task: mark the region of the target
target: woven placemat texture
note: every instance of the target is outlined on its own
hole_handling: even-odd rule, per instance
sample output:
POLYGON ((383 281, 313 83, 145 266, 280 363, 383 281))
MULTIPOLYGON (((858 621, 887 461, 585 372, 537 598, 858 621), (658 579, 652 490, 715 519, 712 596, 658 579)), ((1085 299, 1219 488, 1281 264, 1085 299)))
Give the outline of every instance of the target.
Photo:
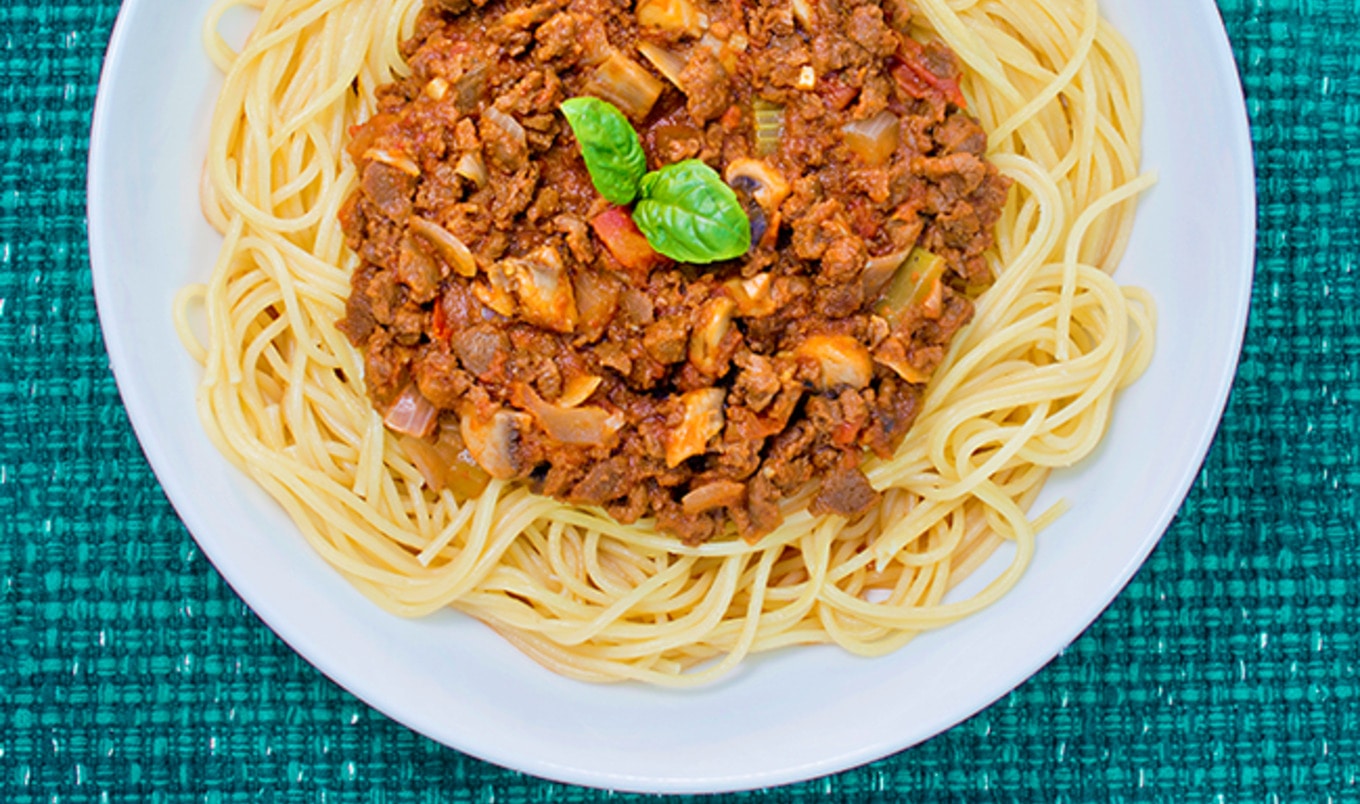
MULTIPOLYGON (((1136 579, 1086 634, 1028 683, 965 723, 908 752, 827 779, 739 796, 734 800, 1013 800, 1322 801, 1356 795, 1360 766, 1360 523, 1357 519, 1360 328, 1356 282, 1360 226, 1360 3, 1355 0, 1219 0, 1249 96, 1261 194, 1259 256, 1249 331, 1236 387, 1215 446, 1173 526, 1136 579)), ((127 425, 98 330, 87 257, 84 183, 89 121, 102 57, 117 9, 115 0, 3 0, 0 4, 0 741, 0 802, 337 800, 580 801, 628 797, 543 782, 459 755, 386 719, 325 679, 261 624, 209 565, 165 501, 127 425)))

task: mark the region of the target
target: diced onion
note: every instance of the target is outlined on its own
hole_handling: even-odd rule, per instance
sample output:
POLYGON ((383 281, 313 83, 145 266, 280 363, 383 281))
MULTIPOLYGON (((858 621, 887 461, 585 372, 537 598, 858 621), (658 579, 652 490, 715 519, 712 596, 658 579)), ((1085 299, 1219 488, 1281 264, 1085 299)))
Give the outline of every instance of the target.
POLYGON ((697 37, 702 31, 700 16, 691 0, 638 0, 635 15, 639 26, 683 33, 697 37))
POLYGON ((464 277, 476 276, 477 266, 474 256, 468 247, 456 236, 438 224, 418 216, 413 216, 408 220, 411 230, 432 244, 455 272, 464 277))
POLYGON ((485 187, 489 180, 489 176, 483 159, 479 154, 470 152, 463 155, 455 165, 455 173, 469 180, 480 189, 485 187))
POLYGON ((676 86, 680 86, 679 77, 685 66, 685 59, 672 51, 649 42, 644 41, 638 43, 637 48, 640 54, 649 62, 668 80, 676 86))
POLYGON ((566 382, 558 402, 561 407, 568 408, 575 407, 588 399, 600 385, 603 378, 597 375, 575 375, 566 382))
POLYGON ((390 152, 384 149, 376 148, 370 148, 363 153, 363 159, 382 163, 395 168, 414 177, 418 177, 422 174, 420 167, 408 157, 402 154, 390 152))
POLYGON ((739 313, 744 317, 761 317, 773 314, 778 307, 772 295, 772 275, 768 273, 759 273, 745 279, 737 277, 727 280, 724 284, 726 291, 733 300, 739 313))
POLYGON ((447 94, 449 87, 448 81, 441 77, 435 77, 427 83, 424 89, 425 94, 431 99, 435 101, 441 101, 447 94))
POLYGON ((478 495, 484 490, 490 479, 489 475, 478 465, 467 450, 456 442, 457 436, 449 437, 453 431, 441 431, 441 438, 433 444, 427 440, 404 435, 400 440, 403 449, 430 489, 437 493, 447 489, 459 500, 465 500, 478 495))
POLYGON ((745 484, 730 480, 719 480, 707 484, 691 491, 682 498, 681 503, 684 514, 693 515, 719 507, 729 507, 740 503, 745 496, 745 484))
POLYGON ((880 166, 888 161, 898 146, 900 134, 900 122, 896 115, 886 110, 870 118, 845 124, 842 128, 846 143, 854 152, 872 166, 880 166))
POLYGON ((526 407, 530 410, 549 437, 563 444, 590 446, 607 446, 625 422, 624 414, 618 411, 610 412, 595 406, 568 408, 546 402, 530 386, 521 386, 520 395, 526 407))
POLYGON ((384 418, 385 425, 391 430, 420 438, 427 436, 432 432, 437 419, 438 412, 434 405, 422 395, 414 383, 406 387, 389 408, 384 418))
POLYGON ((877 298, 897 272, 899 268, 907 258, 909 252, 905 250, 900 250, 883 255, 869 258, 866 263, 861 276, 864 295, 867 299, 877 298))

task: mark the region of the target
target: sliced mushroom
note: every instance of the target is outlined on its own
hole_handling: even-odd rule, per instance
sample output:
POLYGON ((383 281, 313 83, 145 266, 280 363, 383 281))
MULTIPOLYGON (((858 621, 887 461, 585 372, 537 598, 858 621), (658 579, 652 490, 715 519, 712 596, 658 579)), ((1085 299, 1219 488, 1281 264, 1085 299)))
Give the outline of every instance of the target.
POLYGON ((773 314, 778 308, 772 293, 773 279, 772 274, 765 272, 744 279, 737 277, 728 280, 723 284, 726 291, 735 303, 737 312, 744 317, 765 317, 773 314))
POLYGON ((729 164, 724 175, 725 180, 737 193, 742 202, 750 221, 752 243, 764 247, 773 246, 777 237, 781 219, 779 207, 790 191, 789 185, 778 171, 763 160, 748 158, 739 158, 729 164))
POLYGON ((502 259, 495 267, 504 277, 518 304, 519 315, 528 322, 562 333, 572 333, 577 323, 578 317, 572 280, 557 251, 551 245, 544 245, 525 257, 502 259))
POLYGON ((747 193, 769 213, 775 212, 790 192, 789 184, 778 171, 764 160, 748 158, 740 158, 732 161, 724 171, 724 180, 737 191, 747 193))
POLYGON ((721 432, 725 423, 723 408, 726 391, 717 387, 687 392, 680 397, 681 419, 679 426, 668 432, 665 447, 667 466, 673 468, 687 459, 705 452, 709 440, 721 432))
POLYGON ((502 479, 510 479, 518 476, 528 469, 521 440, 523 433, 532 425, 528 414, 499 409, 487 419, 480 419, 472 413, 462 416, 460 420, 460 431, 469 452, 477 463, 491 476, 502 479))
POLYGON ((699 311, 689 341, 688 354, 690 362, 703 373, 716 376, 721 373, 724 366, 721 357, 721 344, 731 328, 733 314, 736 308, 735 301, 722 295, 707 302, 699 311))
POLYGON ((819 378, 816 384, 820 391, 842 386, 862 388, 868 385, 873 375, 873 361, 868 350, 853 337, 842 335, 815 335, 807 338, 793 350, 794 359, 814 362, 819 370, 819 378))

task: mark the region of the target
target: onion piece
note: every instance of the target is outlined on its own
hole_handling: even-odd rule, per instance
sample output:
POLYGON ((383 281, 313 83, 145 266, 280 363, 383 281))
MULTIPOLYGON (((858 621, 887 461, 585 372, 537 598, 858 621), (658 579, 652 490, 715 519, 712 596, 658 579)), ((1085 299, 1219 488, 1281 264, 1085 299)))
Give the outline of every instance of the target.
POLYGON ((368 149, 363 153, 362 158, 370 161, 382 163, 395 168, 413 177, 420 177, 422 171, 418 165, 410 158, 404 154, 394 153, 384 149, 374 147, 368 149))
POLYGON ((646 41, 637 43, 637 50, 645 58, 668 80, 678 88, 680 87, 680 76, 686 64, 685 58, 667 49, 646 41))
POLYGON ((431 243, 455 272, 464 277, 476 276, 477 271, 476 260, 469 248, 456 236, 439 224, 417 216, 413 216, 407 220, 413 232, 431 243))
POLYGON ((388 409, 384 417, 384 424, 395 432, 423 438, 431 433, 437 421, 438 409, 422 395, 415 384, 411 383, 407 385, 388 409))
POLYGON ((489 180, 489 175, 486 168, 485 163, 479 153, 470 152, 463 155, 455 165, 455 173, 467 179, 480 189, 485 187, 489 180))
POLYGON ((635 16, 639 26, 684 33, 693 36, 698 36, 703 30, 699 13, 690 0, 638 0, 635 16))
POLYGON ((625 415, 620 411, 610 412, 595 406, 572 408, 563 407, 544 401, 531 386, 517 385, 516 390, 525 407, 530 410, 548 436, 559 443, 586 446, 608 446, 617 432, 625 424, 625 415))
POLYGON ((907 350, 905 346, 896 334, 883 340, 876 348, 873 354, 874 361, 887 367, 909 383, 918 384, 925 384, 929 379, 929 374, 918 369, 911 364, 907 350))
POLYGON ((842 129, 846 144, 859 156, 872 166, 879 166, 886 163, 897 148, 900 136, 900 120, 892 112, 885 110, 870 118, 845 124, 842 129))
POLYGON ((646 118, 664 88, 662 83, 638 63, 616 51, 597 67, 583 87, 583 93, 595 96, 614 104, 627 116, 638 123, 646 118))
POLYGON ((744 484, 730 480, 720 480, 712 482, 688 492, 681 500, 682 509, 686 515, 695 515, 714 508, 729 507, 739 504, 745 498, 746 488, 744 484))
POLYGON ((899 250, 888 254, 872 257, 867 260, 861 275, 864 298, 873 299, 878 297, 908 257, 909 250, 899 250))
MULTIPOLYGON (((726 71, 730 74, 734 74, 738 66, 739 49, 732 46, 731 40, 723 40, 716 37, 711 33, 706 32, 699 41, 698 45, 711 51, 726 71)), ((747 47, 743 36, 741 51, 747 47)))
POLYGON ((791 0, 791 5, 794 15, 803 26, 805 31, 812 31, 814 27, 813 24, 813 12, 811 0, 791 0))
POLYGON ((449 83, 444 78, 436 76, 427 83, 424 88, 424 94, 432 100, 437 102, 443 100, 447 93, 449 88, 449 83))
POLYGON ((618 306, 620 288, 618 280, 609 275, 586 268, 578 268, 574 273, 574 289, 578 314, 578 325, 581 331, 581 335, 589 341, 593 341, 602 335, 612 319, 618 306))
POLYGON ((459 501, 478 496, 489 482, 490 477, 475 461, 469 452, 461 443, 453 430, 441 431, 440 439, 432 444, 428 440, 405 436, 400 437, 401 446, 430 489, 437 493, 449 489, 459 501))
POLYGON ((483 130, 482 138, 493 161, 499 164, 510 172, 517 170, 527 157, 528 149, 526 132, 523 127, 514 117, 492 106, 488 106, 482 113, 482 121, 493 125, 501 131, 504 136, 489 136, 483 130))
POLYGON ((564 408, 573 408, 587 400, 601 384, 603 377, 596 375, 574 375, 566 383, 558 400, 558 405, 564 408))

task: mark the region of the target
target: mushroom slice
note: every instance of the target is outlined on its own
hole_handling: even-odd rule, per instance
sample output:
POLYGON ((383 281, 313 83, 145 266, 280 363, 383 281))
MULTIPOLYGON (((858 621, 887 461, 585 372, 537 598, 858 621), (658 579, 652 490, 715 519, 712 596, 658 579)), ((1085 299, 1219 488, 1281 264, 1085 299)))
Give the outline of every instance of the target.
POLYGON ((689 341, 688 354, 690 362, 703 373, 715 376, 722 372, 723 362, 720 358, 720 348, 723 340, 731 328, 733 314, 736 308, 735 302, 725 296, 720 296, 709 301, 700 309, 689 341))
POLYGON ((768 214, 773 214, 790 192, 790 185, 776 169, 763 160, 748 158, 740 158, 732 161, 724 171, 724 180, 736 190, 748 193, 768 214))
POLYGON ((868 350, 855 338, 843 335, 815 335, 807 338, 793 350, 793 357, 801 361, 813 361, 819 368, 818 388, 823 391, 842 386, 862 388, 868 385, 873 375, 873 360, 868 350))
POLYGON ((502 479, 509 479, 521 475, 527 468, 521 443, 522 434, 532 425, 528 414, 499 409, 487 419, 481 419, 470 413, 460 417, 460 432, 471 456, 491 476, 502 479))
POLYGON ((496 267, 503 275, 508 286, 517 300, 519 315, 528 322, 562 333, 571 333, 577 324, 578 316, 572 279, 553 246, 545 245, 523 258, 508 258, 500 261, 496 267))
POLYGON ((665 448, 667 466, 673 468, 689 458, 706 452, 709 440, 721 432, 725 423, 723 408, 726 391, 717 387, 687 392, 680 397, 681 419, 679 426, 668 432, 665 448))

